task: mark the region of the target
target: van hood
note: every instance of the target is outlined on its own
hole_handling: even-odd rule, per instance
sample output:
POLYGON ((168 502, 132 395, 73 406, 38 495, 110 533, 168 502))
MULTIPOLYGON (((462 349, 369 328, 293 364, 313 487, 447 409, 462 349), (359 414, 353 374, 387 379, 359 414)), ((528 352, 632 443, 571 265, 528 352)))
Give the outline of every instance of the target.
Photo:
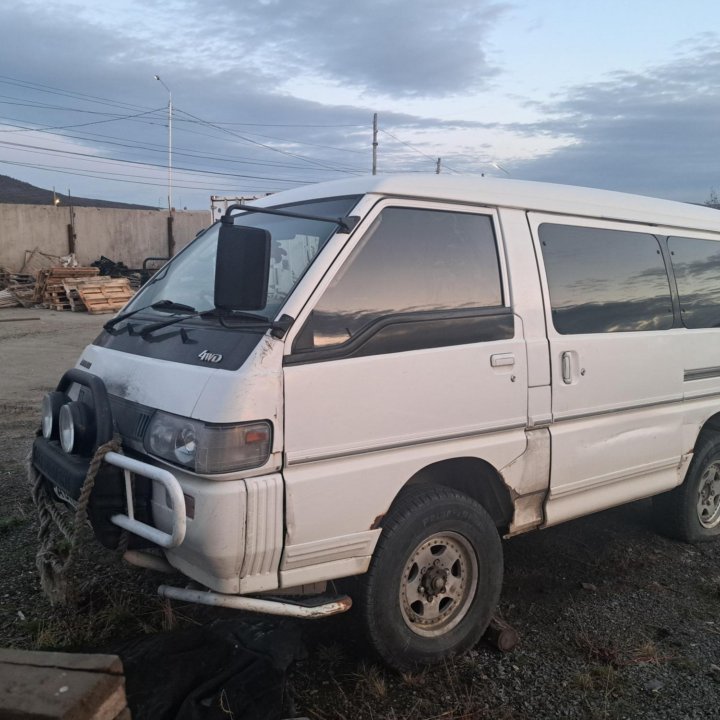
POLYGON ((213 374, 218 371, 209 367, 201 367, 127 353, 90 344, 84 350, 76 366, 98 376, 104 381, 109 394, 142 405, 190 418, 203 390, 213 374))

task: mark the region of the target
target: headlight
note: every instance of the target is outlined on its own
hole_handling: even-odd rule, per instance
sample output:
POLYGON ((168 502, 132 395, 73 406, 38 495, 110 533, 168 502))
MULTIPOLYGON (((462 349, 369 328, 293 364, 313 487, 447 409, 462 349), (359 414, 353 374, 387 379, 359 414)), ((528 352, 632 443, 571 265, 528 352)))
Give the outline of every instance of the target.
POLYGON ((59 413, 59 437, 61 446, 66 453, 81 452, 90 448, 94 437, 94 427, 92 421, 92 413, 85 403, 78 401, 73 401, 61 406, 59 413))
POLYGON ((147 451, 152 454, 201 474, 218 474, 262 466, 269 458, 272 436, 271 424, 266 421, 229 425, 214 425, 158 411, 154 415, 145 435, 144 444, 147 451))
POLYGON ((59 430, 59 414, 61 407, 69 400, 64 393, 55 391, 46 394, 42 401, 42 431, 43 435, 46 440, 57 439, 59 430))

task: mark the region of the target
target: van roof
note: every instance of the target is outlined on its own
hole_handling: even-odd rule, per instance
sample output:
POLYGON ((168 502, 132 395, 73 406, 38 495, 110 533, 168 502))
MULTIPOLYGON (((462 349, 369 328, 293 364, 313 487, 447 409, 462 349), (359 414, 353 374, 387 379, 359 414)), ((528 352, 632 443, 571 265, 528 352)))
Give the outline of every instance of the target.
POLYGON ((308 185, 281 192, 262 199, 257 204, 266 206, 305 201, 318 198, 351 195, 375 194, 383 196, 468 203, 491 206, 508 207, 545 212, 564 213, 573 215, 720 232, 720 211, 703 206, 611 191, 559 184, 490 177, 447 175, 370 175, 308 185))

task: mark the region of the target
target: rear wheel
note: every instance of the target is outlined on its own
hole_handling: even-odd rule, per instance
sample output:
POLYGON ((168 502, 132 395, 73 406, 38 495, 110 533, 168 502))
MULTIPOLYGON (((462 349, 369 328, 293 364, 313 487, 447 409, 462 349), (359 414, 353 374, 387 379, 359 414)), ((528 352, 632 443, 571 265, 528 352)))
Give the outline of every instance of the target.
POLYGON ((499 536, 492 520, 482 506, 464 494, 448 488, 431 486, 412 486, 402 492, 383 522, 383 531, 372 562, 364 581, 358 602, 368 640, 386 663, 399 670, 413 669, 419 665, 437 663, 450 656, 466 651, 478 641, 488 624, 499 597, 502 579, 502 551, 499 536))
POLYGON ((676 489, 653 498, 654 519, 657 530, 664 535, 690 543, 708 541, 720 535, 720 436, 716 433, 701 434, 696 446, 695 453, 683 484, 676 489))

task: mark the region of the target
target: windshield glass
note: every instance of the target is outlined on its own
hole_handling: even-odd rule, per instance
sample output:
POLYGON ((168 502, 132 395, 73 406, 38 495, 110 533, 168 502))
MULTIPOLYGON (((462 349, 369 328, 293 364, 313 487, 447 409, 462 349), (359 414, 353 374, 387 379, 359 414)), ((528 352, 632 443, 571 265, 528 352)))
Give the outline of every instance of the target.
MULTIPOLYGON (((289 295, 332 234, 337 230, 337 226, 330 222, 292 218, 255 213, 243 213, 234 216, 234 224, 259 228, 270 231, 272 242, 267 305, 257 313, 273 319, 289 295)), ((216 223, 187 247, 150 281, 126 308, 127 312, 164 300, 189 306, 200 312, 214 309, 214 278, 217 243, 220 223, 216 223)), ((292 212, 309 214, 332 218, 345 217, 358 201, 359 197, 344 197, 278 207, 292 212)))

